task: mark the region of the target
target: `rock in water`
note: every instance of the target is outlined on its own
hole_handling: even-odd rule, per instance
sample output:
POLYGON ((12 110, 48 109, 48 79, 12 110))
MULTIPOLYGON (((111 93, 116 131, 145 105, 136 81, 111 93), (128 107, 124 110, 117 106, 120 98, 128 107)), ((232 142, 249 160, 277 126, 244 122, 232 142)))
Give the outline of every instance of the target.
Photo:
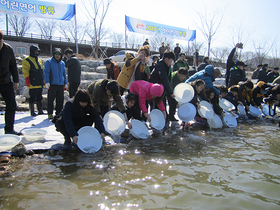
POLYGON ((28 151, 24 144, 22 143, 20 143, 18 144, 11 149, 11 152, 15 153, 19 156, 21 156, 27 153, 28 151))

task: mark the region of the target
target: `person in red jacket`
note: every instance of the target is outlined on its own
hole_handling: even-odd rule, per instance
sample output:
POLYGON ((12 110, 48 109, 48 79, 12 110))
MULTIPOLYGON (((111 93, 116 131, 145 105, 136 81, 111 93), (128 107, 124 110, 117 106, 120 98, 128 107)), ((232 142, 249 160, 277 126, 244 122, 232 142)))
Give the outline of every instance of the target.
POLYGON ((119 74, 120 70, 120 67, 111 61, 111 60, 107 58, 103 61, 107 71, 107 79, 117 80, 117 78, 119 74))
POLYGON ((141 80, 137 80, 132 83, 130 87, 130 92, 136 94, 139 98, 139 105, 142 112, 149 122, 151 122, 151 119, 148 113, 148 110, 146 106, 146 101, 149 100, 154 100, 158 106, 160 110, 164 114, 165 120, 166 118, 166 114, 165 107, 162 101, 161 97, 164 91, 164 89, 163 85, 155 83, 156 84, 151 83, 141 80))

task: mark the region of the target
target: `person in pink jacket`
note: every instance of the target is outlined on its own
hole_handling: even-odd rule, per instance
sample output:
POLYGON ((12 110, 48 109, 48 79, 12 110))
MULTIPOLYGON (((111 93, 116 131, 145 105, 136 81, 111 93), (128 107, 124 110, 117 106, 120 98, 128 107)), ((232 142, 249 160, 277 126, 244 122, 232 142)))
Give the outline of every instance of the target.
POLYGON ((140 80, 133 82, 130 87, 130 92, 134 93, 135 94, 139 97, 139 105, 142 112, 149 122, 151 122, 151 119, 148 113, 148 110, 146 106, 146 101, 149 100, 154 100, 159 108, 162 112, 163 113, 165 118, 166 118, 166 114, 165 107, 162 101, 162 99, 161 97, 164 91, 164 89, 163 85, 155 83, 155 84, 146 81, 140 80))

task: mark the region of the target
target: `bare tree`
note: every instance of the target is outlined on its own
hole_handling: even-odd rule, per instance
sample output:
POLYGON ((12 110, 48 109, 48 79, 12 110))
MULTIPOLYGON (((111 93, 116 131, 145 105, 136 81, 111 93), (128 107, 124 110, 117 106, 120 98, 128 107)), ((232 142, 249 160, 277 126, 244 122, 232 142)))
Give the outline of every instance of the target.
POLYGON ((89 21, 92 22, 93 30, 92 32, 95 33, 90 37, 96 39, 92 42, 95 44, 93 52, 96 59, 98 56, 98 51, 101 39, 105 36, 103 36, 104 30, 103 23, 112 0, 96 0, 86 1, 82 1, 86 13, 85 13, 89 21))
POLYGON ((143 36, 139 36, 134 33, 130 32, 132 33, 128 33, 127 37, 129 38, 127 40, 128 44, 128 48, 137 49, 138 49, 142 46, 143 40, 143 36))
POLYGON ((191 44, 191 47, 188 46, 187 51, 187 55, 194 55, 194 54, 196 51, 197 48, 200 53, 204 48, 204 43, 202 42, 194 42, 194 40, 191 44))
POLYGON ((272 52, 271 55, 272 53, 273 64, 271 65, 276 66, 280 66, 279 50, 279 47, 278 40, 276 40, 273 46, 271 52, 272 52))
POLYGON ((240 60, 244 61, 249 67, 252 67, 250 66, 255 65, 254 58, 254 53, 250 51, 245 51, 247 52, 243 52, 241 58, 240 56, 240 60))
MULTIPOLYGON (((57 30, 63 35, 65 39, 72 40, 76 40, 75 27, 75 21, 61 21, 58 25, 57 30)), ((78 43, 82 43, 86 34, 86 29, 88 28, 89 24, 81 21, 77 21, 77 38, 78 43)))
POLYGON ((91 44, 92 52, 89 57, 91 57, 94 53, 94 55, 96 59, 98 57, 98 53, 100 49, 100 44, 102 39, 105 38, 106 34, 110 33, 109 32, 109 29, 104 29, 104 28, 100 30, 99 28, 99 37, 100 37, 97 41, 95 34, 95 30, 91 27, 90 27, 86 29, 86 33, 87 35, 91 40, 91 44))
POLYGON ((110 40, 113 44, 113 47, 121 47, 121 43, 124 43, 124 34, 122 33, 121 33, 114 32, 110 33, 110 40))
MULTIPOLYGON (((232 25, 229 29, 231 37, 231 43, 233 46, 237 43, 242 43, 244 48, 249 41, 254 30, 251 28, 247 26, 244 26, 242 22, 240 24, 236 25, 232 25)), ((242 55, 242 50, 241 48, 238 54, 238 59, 243 60, 241 59, 242 55)))
POLYGON ((218 9, 211 14, 209 14, 208 15, 207 10, 205 6, 205 11, 204 15, 198 12, 197 13, 199 17, 200 21, 200 24, 199 24, 195 22, 196 25, 199 30, 200 30, 204 37, 207 42, 208 50, 208 57, 210 57, 211 45, 213 38, 216 34, 220 27, 222 23, 223 18, 225 9, 221 10, 218 9))
POLYGON ((218 47, 211 49, 211 51, 212 55, 213 53, 214 59, 214 60, 218 62, 219 66, 221 66, 223 62, 224 63, 225 63, 229 53, 230 53, 230 49, 226 47, 218 47))
POLYGON ((270 43, 269 39, 266 37, 265 37, 259 41, 253 41, 253 45, 255 50, 255 55, 254 55, 256 63, 257 64, 263 63, 266 58, 268 54, 272 48, 276 40, 276 38, 270 43))
POLYGON ((18 36, 24 36, 24 35, 30 28, 32 24, 32 22, 30 18, 26 16, 8 15, 8 19, 9 25, 11 25, 13 30, 17 37, 18 36))
POLYGON ((162 36, 154 36, 150 38, 150 44, 153 49, 156 49, 157 52, 159 48, 160 47, 162 46, 162 42, 164 42, 166 47, 167 44, 170 44, 171 47, 173 44, 173 40, 171 38, 162 36))
POLYGON ((36 19, 36 22, 39 29, 40 29, 41 35, 44 39, 48 39, 51 40, 54 33, 56 29, 57 21, 46 19, 39 19, 41 20, 36 19))

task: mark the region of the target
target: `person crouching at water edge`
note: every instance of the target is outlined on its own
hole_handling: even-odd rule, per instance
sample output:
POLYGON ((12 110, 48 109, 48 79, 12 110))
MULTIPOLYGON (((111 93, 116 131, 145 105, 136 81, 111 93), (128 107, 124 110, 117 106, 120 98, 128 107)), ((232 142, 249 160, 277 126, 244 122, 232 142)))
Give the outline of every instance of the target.
POLYGON ((164 89, 163 85, 155 83, 155 84, 147 82, 142 80, 138 80, 133 82, 130 87, 130 92, 136 94, 139 98, 139 105, 142 112, 149 122, 151 122, 151 119, 148 113, 148 108, 147 110, 146 102, 147 100, 151 100, 155 102, 157 105, 160 111, 162 111, 163 114, 166 120, 166 114, 165 107, 164 105, 161 97, 164 91, 164 89))
MULTIPOLYGON (((193 104, 196 108, 196 115, 194 119, 194 121, 204 124, 205 124, 205 120, 202 119, 198 113, 197 110, 201 108, 200 107, 199 102, 202 100, 208 101, 208 98, 204 95, 205 83, 202 79, 198 79, 194 81, 189 83, 193 88, 194 90, 194 96, 192 100, 189 103, 193 104)), ((186 122, 182 122, 181 127, 183 129, 188 126, 188 123, 186 122)))
POLYGON ((71 138, 73 143, 77 144, 78 140, 78 135, 77 131, 81 128, 85 126, 92 126, 95 122, 95 127, 101 135, 101 137, 104 141, 105 134, 105 130, 102 119, 100 117, 96 109, 92 105, 90 97, 86 90, 78 90, 75 95, 74 98, 67 101, 63 109, 59 115, 54 117, 53 123, 55 123, 56 128, 64 137, 65 141, 64 146, 71 146, 71 138))
POLYGON ((127 126, 128 126, 130 130, 132 127, 131 123, 128 121, 126 111, 127 111, 124 103, 121 97, 119 84, 114 80, 111 81, 107 79, 103 79, 92 82, 88 87, 88 91, 91 97, 93 105, 97 110, 99 115, 103 118, 105 115, 111 108, 112 103, 115 102, 120 112, 124 115, 127 126))

